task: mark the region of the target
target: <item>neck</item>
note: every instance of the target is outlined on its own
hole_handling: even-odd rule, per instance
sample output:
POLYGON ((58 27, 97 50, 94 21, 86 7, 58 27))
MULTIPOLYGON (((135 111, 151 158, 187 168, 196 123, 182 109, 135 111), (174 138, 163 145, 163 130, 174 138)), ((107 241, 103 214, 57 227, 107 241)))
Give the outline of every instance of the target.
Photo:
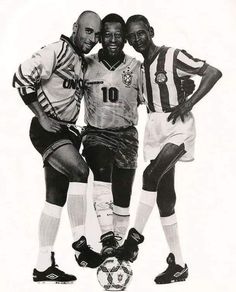
POLYGON ((144 59, 146 60, 151 59, 159 47, 157 46, 152 42, 151 44, 145 52, 142 53, 144 54, 142 54, 144 59))

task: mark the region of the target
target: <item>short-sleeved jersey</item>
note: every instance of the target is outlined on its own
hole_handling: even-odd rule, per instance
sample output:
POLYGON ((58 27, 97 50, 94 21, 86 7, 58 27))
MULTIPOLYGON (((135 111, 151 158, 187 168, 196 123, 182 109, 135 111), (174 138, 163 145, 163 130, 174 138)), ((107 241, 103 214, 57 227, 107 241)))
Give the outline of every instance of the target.
POLYGON ((118 67, 113 70, 104 65, 102 61, 100 61, 99 54, 95 54, 87 57, 87 68, 84 81, 85 85, 85 92, 84 96, 85 104, 85 124, 102 129, 110 129, 125 128, 130 126, 137 125, 138 117, 137 107, 141 97, 142 93, 141 63, 134 58, 126 55, 125 54, 124 59, 118 67))
POLYGON ((180 85, 181 78, 190 77, 194 75, 199 75, 201 76, 208 65, 202 60, 194 58, 185 51, 163 46, 158 48, 151 60, 145 60, 144 64, 145 78, 144 94, 148 108, 152 112, 164 112, 181 103, 185 100, 185 95, 180 85))
POLYGON ((38 100, 46 113, 51 117, 60 120, 71 122, 76 122, 79 112, 81 99, 83 95, 82 89, 83 75, 83 69, 85 62, 83 55, 80 55, 79 53, 71 42, 70 39, 62 35, 60 40, 43 48, 37 52, 29 59, 20 65, 18 70, 15 74, 13 80, 13 86, 18 88, 19 92, 26 104, 30 104, 33 100, 38 100))

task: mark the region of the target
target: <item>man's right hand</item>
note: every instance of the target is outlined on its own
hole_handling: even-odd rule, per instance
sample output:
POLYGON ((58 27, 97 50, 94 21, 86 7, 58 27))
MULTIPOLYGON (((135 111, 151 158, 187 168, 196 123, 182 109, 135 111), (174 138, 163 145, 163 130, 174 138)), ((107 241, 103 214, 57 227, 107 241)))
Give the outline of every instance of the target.
POLYGON ((41 115, 43 116, 38 117, 40 125, 47 131, 49 132, 56 133, 60 131, 61 131, 61 127, 60 123, 52 119, 45 115, 41 115))

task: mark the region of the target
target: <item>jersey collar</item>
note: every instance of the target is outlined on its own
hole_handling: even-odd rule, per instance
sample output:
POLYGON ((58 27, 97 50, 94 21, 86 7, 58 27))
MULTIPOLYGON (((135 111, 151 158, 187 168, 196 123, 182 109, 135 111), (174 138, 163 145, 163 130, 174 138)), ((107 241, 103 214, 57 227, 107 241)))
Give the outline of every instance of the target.
POLYGON ((60 38, 61 40, 67 42, 79 56, 84 57, 84 54, 75 46, 70 38, 62 34, 60 38))
POLYGON ((119 58, 115 63, 110 61, 106 56, 103 49, 100 49, 98 53, 98 58, 99 62, 102 62, 106 68, 110 70, 110 71, 114 71, 120 64, 124 62, 125 64, 125 55, 123 51, 122 52, 119 58))

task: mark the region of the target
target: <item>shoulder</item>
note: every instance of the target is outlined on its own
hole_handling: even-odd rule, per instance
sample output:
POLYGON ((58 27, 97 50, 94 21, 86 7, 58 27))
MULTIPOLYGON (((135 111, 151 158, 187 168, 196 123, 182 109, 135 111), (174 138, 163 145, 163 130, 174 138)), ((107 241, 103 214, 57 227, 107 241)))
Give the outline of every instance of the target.
POLYGON ((127 63, 129 65, 140 67, 141 67, 141 61, 138 60, 134 57, 130 56, 126 54, 125 55, 125 63, 127 63))
POLYGON ((88 67, 90 64, 90 66, 98 62, 98 54, 96 53, 97 54, 92 54, 88 56, 85 57, 86 63, 87 61, 88 67))

